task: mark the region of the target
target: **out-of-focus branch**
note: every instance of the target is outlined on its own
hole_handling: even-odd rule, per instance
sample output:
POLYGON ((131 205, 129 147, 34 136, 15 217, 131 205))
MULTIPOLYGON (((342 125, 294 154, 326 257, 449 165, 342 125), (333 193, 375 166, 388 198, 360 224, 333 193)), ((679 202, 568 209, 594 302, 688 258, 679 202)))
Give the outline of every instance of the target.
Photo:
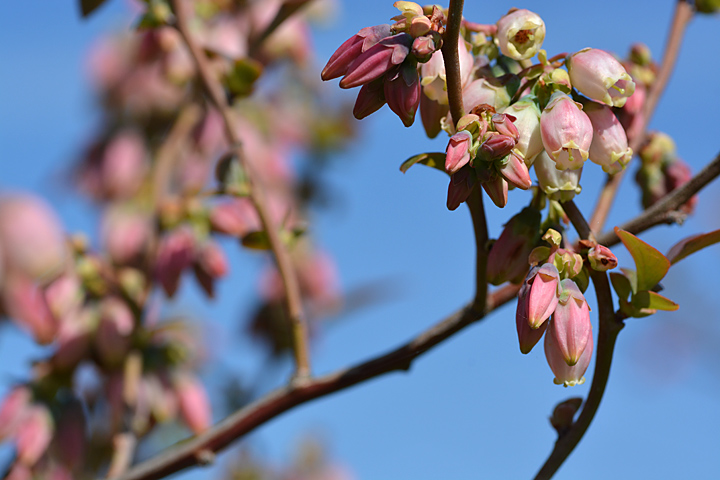
MULTIPOLYGON (((409 370, 414 360, 466 327, 483 318, 485 314, 471 304, 448 316, 407 343, 389 352, 356 365, 325 376, 289 385, 273 392, 228 417, 204 433, 171 447, 159 455, 138 465, 119 478, 119 480, 146 480, 159 479, 183 469, 200 463, 198 456, 222 450, 234 441, 268 421, 299 405, 350 387, 386 373, 398 370, 409 370)), ((518 290, 514 285, 495 290, 488 298, 486 313, 515 298, 518 290)))
POLYGON ((448 16, 443 41, 442 51, 446 73, 447 91, 450 111, 454 122, 457 123, 464 114, 460 66, 459 59, 458 46, 464 0, 449 0, 448 16))
POLYGON ((234 118, 223 88, 219 81, 213 74, 205 54, 195 40, 188 26, 189 15, 187 9, 190 5, 182 0, 173 0, 172 4, 176 18, 176 25, 192 56, 202 83, 209 95, 211 102, 221 113, 227 138, 235 156, 242 164, 251 185, 249 198, 256 210, 262 226, 267 235, 285 290, 287 311, 292 327, 295 360, 296 366, 295 380, 302 380, 310 375, 310 368, 306 325, 299 285, 289 254, 278 233, 277 227, 272 220, 267 208, 267 203, 262 185, 258 182, 250 164, 245 161, 244 154, 234 118))
MULTIPOLYGON (((590 391, 578 419, 572 424, 570 428, 559 437, 550 455, 535 477, 536 480, 549 479, 554 475, 583 437, 594 417, 602 400, 609 376, 617 336, 624 325, 622 318, 616 316, 614 312, 612 294, 606 272, 591 271, 591 275, 597 298, 599 314, 599 321, 596 362, 590 391)), ((563 208, 581 237, 587 239, 591 232, 590 227, 575 204, 571 201, 563 204, 563 208)))
MULTIPOLYGON (((656 79, 649 91, 643 110, 642 124, 636 137, 630 139, 630 147, 636 154, 644 142, 646 130, 651 118, 655 111, 658 102, 666 87, 675 66, 686 28, 693 16, 694 11, 692 5, 686 0, 678 0, 669 32, 664 53, 656 79)), ((598 201, 590 221, 590 225, 594 231, 602 231, 625 171, 613 175, 608 175, 606 182, 599 196, 598 201)))
MULTIPOLYGON (((638 234, 654 226, 661 224, 676 223, 685 216, 677 210, 703 188, 720 175, 720 153, 715 158, 688 182, 665 196, 656 203, 635 218, 620 226, 620 228, 634 234, 638 234)), ((620 242, 617 236, 612 230, 599 236, 596 240, 602 245, 611 246, 620 242)))
POLYGON ((256 56, 264 41, 281 25, 291 16, 313 0, 289 0, 281 5, 276 15, 267 27, 259 34, 251 40, 249 48, 249 55, 252 57, 256 56))
POLYGON ((113 447, 114 449, 109 469, 108 468, 107 478, 111 480, 115 479, 124 473, 128 468, 131 465, 135 450, 137 440, 132 433, 127 432, 116 434, 113 439, 113 447))

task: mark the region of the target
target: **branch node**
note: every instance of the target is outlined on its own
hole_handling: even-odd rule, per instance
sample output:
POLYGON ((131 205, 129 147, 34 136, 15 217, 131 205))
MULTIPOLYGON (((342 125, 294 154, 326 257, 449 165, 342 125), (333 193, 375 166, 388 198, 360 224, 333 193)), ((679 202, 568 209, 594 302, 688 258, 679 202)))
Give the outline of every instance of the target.
POLYGON ((199 450, 195 453, 195 457, 198 465, 203 466, 207 466, 212 465, 215 461, 216 456, 215 453, 208 449, 203 449, 199 450))

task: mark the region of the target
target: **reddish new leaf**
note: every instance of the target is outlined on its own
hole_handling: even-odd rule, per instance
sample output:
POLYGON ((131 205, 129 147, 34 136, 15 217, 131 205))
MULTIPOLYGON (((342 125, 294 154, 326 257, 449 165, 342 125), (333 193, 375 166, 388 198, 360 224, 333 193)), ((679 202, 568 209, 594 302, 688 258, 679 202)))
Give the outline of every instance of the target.
POLYGON ((692 236, 684 239, 672 247, 668 253, 667 256, 671 263, 674 264, 688 256, 702 249, 717 243, 720 243, 720 230, 716 230, 708 233, 692 236))

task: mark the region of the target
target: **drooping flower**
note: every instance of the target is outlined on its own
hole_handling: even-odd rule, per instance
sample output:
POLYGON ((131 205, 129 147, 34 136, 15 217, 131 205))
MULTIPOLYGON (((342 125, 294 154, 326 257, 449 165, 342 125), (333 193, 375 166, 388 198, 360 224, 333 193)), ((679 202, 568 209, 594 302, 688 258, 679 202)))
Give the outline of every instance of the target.
POLYGON ((566 64, 572 84, 577 90, 592 99, 610 106, 622 107, 635 90, 635 84, 630 76, 619 62, 610 54, 602 50, 587 48, 568 56, 566 64))
POLYGON ((535 13, 525 9, 515 10, 510 11, 497 22, 497 29, 496 41, 500 50, 506 56, 518 60, 522 60, 531 58, 538 52, 541 47, 545 37, 545 25, 540 16, 535 13))
POLYGON ((593 136, 593 129, 591 121, 583 111, 580 104, 573 101, 571 97, 561 92, 555 92, 541 114, 541 132, 542 140, 545 150, 555 162, 557 170, 576 169, 582 168, 584 161, 588 158, 593 136))
POLYGON ((624 169, 631 159, 633 155, 632 149, 628 147, 628 139, 624 129, 617 118, 609 107, 592 102, 585 106, 585 112, 590 119, 593 129, 593 138, 589 152, 589 160, 601 166, 606 173, 614 174, 624 169))

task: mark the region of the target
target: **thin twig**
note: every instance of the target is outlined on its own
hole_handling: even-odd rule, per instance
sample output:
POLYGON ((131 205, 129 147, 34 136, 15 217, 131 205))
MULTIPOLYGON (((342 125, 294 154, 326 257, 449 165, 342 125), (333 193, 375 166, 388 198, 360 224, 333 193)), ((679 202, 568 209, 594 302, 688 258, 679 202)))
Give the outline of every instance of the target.
POLYGON ((447 92, 450 110, 455 125, 465 114, 463 105, 461 76, 459 59, 458 46, 461 25, 464 0, 450 0, 446 25, 443 42, 442 51, 446 73, 447 92))
POLYGON ((126 432, 117 434, 113 438, 113 446, 114 450, 106 478, 111 480, 117 478, 125 472, 131 464, 134 454, 137 441, 136 437, 132 433, 126 432))
MULTIPOLYGON (((630 147, 636 155, 644 141, 645 133, 656 108, 657 104, 667 85, 675 66, 686 28, 693 16, 694 11, 688 0, 678 0, 676 6, 660 68, 654 83, 649 91, 643 110, 642 123, 637 135, 630 140, 630 147)), ((589 223, 595 231, 601 231, 604 226, 625 172, 625 170, 614 175, 608 175, 606 182, 603 187, 593 214, 589 223)))
MULTIPOLYGON (((715 158, 688 182, 665 196, 637 217, 620 226, 621 229, 634 234, 638 234, 656 225, 674 223, 678 220, 677 210, 703 188, 720 175, 720 153, 715 158)), ((612 230, 599 236, 596 240, 602 245, 611 246, 618 243, 619 239, 612 230)))
MULTIPOLYGON (((201 435, 175 445, 159 455, 138 465, 118 480, 147 480, 158 479, 197 464, 196 454, 203 451, 218 452, 234 441, 271 419, 276 417, 296 406, 347 388, 383 374, 400 370, 409 370, 414 360, 456 333, 484 317, 483 312, 477 310, 470 304, 454 313, 405 344, 389 352, 349 368, 321 377, 308 380, 301 384, 294 384, 274 391, 225 419, 201 435)), ((488 297, 487 313, 516 297, 517 288, 499 288, 488 297)))
MULTIPOLYGON (((550 455, 535 477, 536 480, 549 479, 554 475, 583 437, 594 417, 602 400, 609 376, 616 339, 624 324, 621 318, 616 318, 613 306, 613 301, 608 278, 605 272, 592 271, 591 275, 597 298, 599 314, 599 323, 596 360, 592 383, 587 399, 577 420, 572 424, 570 428, 559 437, 550 455)), ((590 227, 575 204, 571 201, 562 204, 566 213, 582 238, 587 239, 591 233, 590 227)))
POLYGON ((483 204, 482 191, 478 185, 472 192, 466 202, 470 210, 473 223, 476 246, 476 292, 473 304, 475 308, 480 310, 486 307, 487 301, 487 291, 488 287, 487 276, 487 263, 488 253, 487 249, 488 235, 487 222, 483 204))
POLYGON ((278 27, 284 23, 287 19, 313 0, 294 0, 292 1, 287 1, 281 5, 276 15, 271 22, 261 33, 251 40, 249 50, 249 55, 253 57, 257 56, 260 48, 266 39, 275 32, 278 27))
POLYGON ((226 96, 222 86, 212 72, 205 54, 193 37, 189 29, 187 6, 183 0, 173 0, 172 3, 176 17, 176 26, 184 40, 196 65, 200 78, 210 97, 212 103, 222 115, 226 134, 234 154, 242 164, 251 185, 249 198, 256 210, 262 226, 267 235, 285 290, 288 315, 291 322, 296 369, 295 380, 302 380, 310 375, 310 367, 306 325, 299 285, 290 256, 281 240, 276 227, 268 211, 264 191, 255 176, 251 165, 245 161, 243 150, 231 109, 226 100, 226 96))

